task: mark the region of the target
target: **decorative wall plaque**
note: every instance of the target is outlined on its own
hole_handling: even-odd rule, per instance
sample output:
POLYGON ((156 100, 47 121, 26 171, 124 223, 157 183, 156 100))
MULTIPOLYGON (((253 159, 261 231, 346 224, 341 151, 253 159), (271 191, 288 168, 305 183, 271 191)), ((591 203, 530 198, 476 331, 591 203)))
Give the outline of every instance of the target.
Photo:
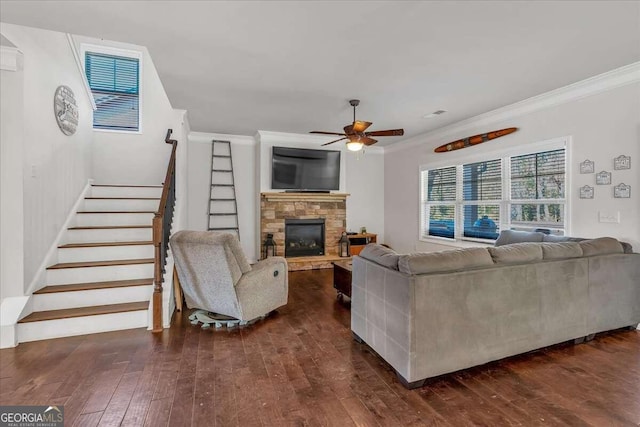
POLYGON ((586 185, 582 187, 580 187, 580 193, 579 197, 582 199, 593 199, 594 197, 594 187, 588 186, 590 185, 586 185))
POLYGON ((614 170, 619 170, 630 169, 631 167, 631 157, 629 156, 621 155, 615 158, 614 159, 614 170))
POLYGON ((592 161, 587 159, 580 163, 580 174, 587 174, 594 173, 595 169, 595 163, 592 161))
POLYGON ((610 185, 611 183, 611 172, 603 171, 602 171, 596 174, 596 184, 599 185, 610 185))
POLYGON ((630 198, 631 185, 626 185, 623 183, 621 183, 615 186, 614 187, 614 197, 617 198, 630 198))
POLYGON ((61 85, 56 89, 54 97, 54 111, 57 123, 61 131, 66 135, 73 135, 76 131, 78 123, 78 109, 73 91, 68 86, 61 85))

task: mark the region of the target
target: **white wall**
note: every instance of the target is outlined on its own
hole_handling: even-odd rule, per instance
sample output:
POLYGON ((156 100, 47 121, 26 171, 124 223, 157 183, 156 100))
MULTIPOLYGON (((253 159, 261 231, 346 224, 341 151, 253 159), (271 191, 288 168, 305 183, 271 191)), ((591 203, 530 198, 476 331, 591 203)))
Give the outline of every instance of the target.
MULTIPOLYGON (((78 69, 67 36, 62 33, 2 23, 1 33, 14 44, 24 55, 23 108, 23 177, 24 195, 23 199, 24 221, 24 290, 28 287, 78 197, 92 175, 91 163, 93 133, 92 128, 92 108, 84 87, 83 78, 78 69), (64 135, 58 128, 53 111, 53 99, 55 90, 61 84, 71 88, 75 95, 79 113, 79 123, 76 133, 71 136, 64 135)), ((2 205, 3 212, 9 207, 2 205)))
POLYGON ((140 84, 141 120, 141 133, 94 131, 93 170, 93 177, 96 183, 109 184, 159 184, 163 182, 171 147, 163 142, 168 128, 172 128, 175 123, 175 114, 147 49, 142 46, 108 41, 78 35, 73 36, 78 53, 83 43, 127 50, 142 52, 140 84))
POLYGON ((419 166, 442 162, 449 158, 452 164, 479 153, 503 150, 526 144, 567 136, 571 137, 569 173, 570 184, 567 189, 570 206, 569 222, 571 235, 585 237, 611 236, 633 243, 635 250, 640 250, 640 169, 640 85, 637 73, 633 83, 610 83, 611 88, 603 91, 597 88, 612 81, 615 76, 610 75, 551 94, 543 99, 520 103, 508 108, 449 126, 444 129, 416 137, 388 148, 385 152, 385 229, 386 241, 397 250, 404 252, 419 250, 443 250, 441 245, 419 242, 419 166), (520 128, 516 133, 481 145, 449 153, 436 154, 432 152, 436 146, 467 136, 513 126, 520 128), (586 159, 595 160, 596 172, 605 170, 613 172, 612 186, 596 186, 594 174, 579 175, 579 163, 586 159), (621 154, 630 155, 632 159, 632 170, 613 171, 613 158, 621 154), (613 199, 613 186, 622 182, 632 185, 631 199, 613 199), (620 224, 600 223, 597 216, 600 211, 610 213, 620 212, 620 224), (586 184, 595 187, 595 199, 589 200, 578 199, 578 188, 586 184))
POLYGON ((188 159, 188 214, 187 225, 190 230, 207 230, 210 176, 211 166, 211 143, 213 139, 230 141, 233 159, 235 187, 239 215, 238 217, 240 232, 241 244, 248 258, 253 262, 257 259, 255 214, 256 204, 256 173, 255 138, 247 136, 231 135, 191 132, 189 136, 188 159))
POLYGON ((24 228, 23 191, 23 156, 24 82, 23 61, 22 54, 15 48, 5 48, 5 40, 2 36, 0 84, 1 101, 0 116, 0 205, 2 209, 0 216, 0 302, 6 298, 19 296, 23 295, 24 269, 24 228))
POLYGON ((346 160, 346 192, 350 194, 347 200, 347 230, 358 232, 363 225, 368 232, 378 234, 378 243, 384 243, 384 161, 384 150, 370 147, 363 153, 357 154, 344 150, 343 155, 346 160))

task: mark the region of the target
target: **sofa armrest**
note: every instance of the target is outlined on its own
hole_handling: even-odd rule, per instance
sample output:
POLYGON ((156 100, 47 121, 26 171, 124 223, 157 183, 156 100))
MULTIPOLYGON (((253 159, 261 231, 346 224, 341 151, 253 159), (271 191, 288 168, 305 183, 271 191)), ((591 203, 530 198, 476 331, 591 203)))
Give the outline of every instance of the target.
POLYGON ((254 264, 251 271, 244 274, 236 284, 236 292, 241 309, 243 320, 251 320, 264 315, 287 303, 288 297, 288 267, 285 259, 281 257, 271 257, 254 264))

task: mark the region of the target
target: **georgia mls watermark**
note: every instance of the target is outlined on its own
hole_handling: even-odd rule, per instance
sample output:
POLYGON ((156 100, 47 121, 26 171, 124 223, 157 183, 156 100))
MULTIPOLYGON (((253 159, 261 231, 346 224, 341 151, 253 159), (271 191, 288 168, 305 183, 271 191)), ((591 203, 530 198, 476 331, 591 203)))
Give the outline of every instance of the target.
POLYGON ((0 406, 0 427, 64 427, 64 406, 49 406, 43 405, 41 406, 0 406))

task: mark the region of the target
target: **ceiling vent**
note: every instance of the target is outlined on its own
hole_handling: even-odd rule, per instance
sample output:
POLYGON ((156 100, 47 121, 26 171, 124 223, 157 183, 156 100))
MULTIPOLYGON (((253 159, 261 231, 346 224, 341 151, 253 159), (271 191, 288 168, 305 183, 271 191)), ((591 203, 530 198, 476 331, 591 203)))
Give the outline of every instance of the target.
POLYGON ((445 113, 448 112, 445 110, 437 110, 429 114, 423 116, 423 118, 432 118, 445 113))

